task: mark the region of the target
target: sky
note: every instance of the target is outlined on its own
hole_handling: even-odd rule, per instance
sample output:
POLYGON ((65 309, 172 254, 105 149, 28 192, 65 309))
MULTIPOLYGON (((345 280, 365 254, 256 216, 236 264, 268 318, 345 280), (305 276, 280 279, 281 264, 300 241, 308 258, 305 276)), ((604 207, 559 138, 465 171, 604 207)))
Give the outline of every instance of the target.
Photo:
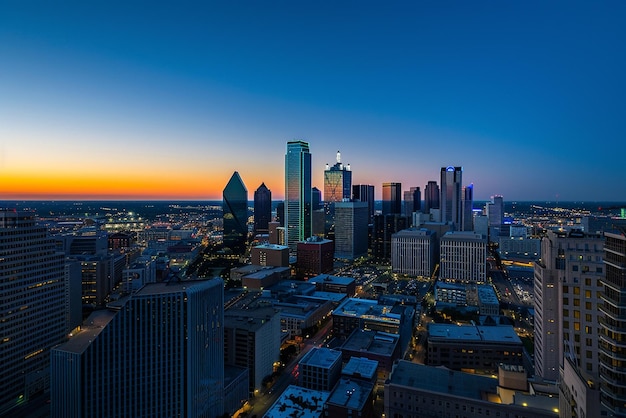
POLYGON ((309 142, 313 161, 313 184, 323 191, 323 170, 341 150, 342 162, 351 164, 354 184, 374 184, 379 200, 383 182, 401 182, 404 190, 438 180, 441 166, 463 166, 463 185, 474 184, 475 201, 498 194, 508 201, 626 201, 626 1, 509 2, 495 1, 330 1, 66 2, 0 1, 0 200, 29 199, 155 199, 190 200, 219 199, 232 173, 238 170, 252 199, 254 190, 264 181, 276 201, 284 197, 284 157, 287 141, 301 139, 309 142))

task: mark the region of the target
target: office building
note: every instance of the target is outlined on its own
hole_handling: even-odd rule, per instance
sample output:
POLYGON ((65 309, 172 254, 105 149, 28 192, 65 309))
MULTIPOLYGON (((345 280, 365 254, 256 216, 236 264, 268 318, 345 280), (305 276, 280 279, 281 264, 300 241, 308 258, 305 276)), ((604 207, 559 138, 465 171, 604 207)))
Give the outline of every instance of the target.
POLYGON ((374 410, 374 398, 373 394, 374 388, 374 383, 343 377, 341 377, 336 386, 330 394, 325 405, 325 416, 331 417, 362 418, 373 418, 377 415, 374 410))
POLYGON ((402 188, 401 183, 383 183, 382 196, 383 200, 382 203, 382 215, 393 214, 402 214, 402 188))
POLYGON ((324 186, 323 199, 326 204, 340 202, 344 199, 350 199, 352 191, 352 174, 349 164, 345 165, 341 162, 340 152, 337 151, 336 163, 333 165, 326 164, 326 168, 324 172, 324 186))
POLYGON ((287 144, 287 151, 285 157, 285 212, 286 244, 290 249, 290 251, 296 251, 297 247, 297 243, 304 240, 312 235, 312 209, 311 205, 312 201, 311 182, 311 156, 308 143, 303 141, 289 141, 287 144))
POLYGON ((303 241, 297 243, 297 254, 296 273, 299 278, 309 278, 324 273, 329 273, 333 270, 334 254, 334 242, 330 240, 317 237, 311 237, 303 241))
POLYGON ((247 225, 248 217, 248 195, 247 190, 238 172, 235 171, 223 191, 223 219, 224 237, 223 239, 224 247, 231 249, 233 253, 239 255, 244 253, 246 248, 248 229, 247 225))
POLYGON ((411 187, 409 191, 404 191, 404 203, 403 201, 404 209, 403 214, 411 219, 414 212, 421 211, 421 191, 419 187, 411 187))
POLYGON ((349 297, 354 296, 356 289, 356 282, 354 278, 342 276, 334 276, 326 274, 321 275, 309 278, 308 283, 314 284, 317 290, 321 292, 325 292, 346 294, 349 297))
POLYGON ((604 250, 605 276, 602 280, 604 291, 601 295, 600 310, 602 318, 600 324, 601 331, 600 342, 600 359, 601 403, 609 412, 609 416, 620 417, 626 416, 626 300, 626 234, 622 228, 620 231, 605 232, 605 245, 604 250))
POLYGON ((271 192, 263 182, 254 193, 254 234, 265 234, 269 233, 269 224, 272 220, 271 214, 272 208, 271 192))
POLYGON ((487 252, 487 240, 480 235, 472 232, 448 232, 440 239, 440 272, 439 277, 443 279, 451 279, 459 281, 484 283, 487 278, 486 270, 487 252))
POLYGON ((357 200, 363 202, 367 202, 368 206, 368 210, 369 218, 368 223, 372 223, 375 211, 374 200, 374 185, 354 185, 352 189, 353 196, 353 200, 357 200))
POLYGON ((13 408, 28 401, 31 397, 49 388, 49 368, 50 351, 52 347, 64 341, 68 327, 67 323, 71 308, 66 303, 66 288, 65 257, 63 253, 56 250, 55 240, 49 237, 47 228, 36 225, 35 213, 4 209, 0 209, 0 336, 0 362, 2 369, 0 373, 0 415, 5 416, 13 408))
POLYGON ((264 266, 285 267, 289 267, 289 252, 287 246, 274 244, 262 244, 251 248, 250 253, 251 263, 254 265, 264 266))
POLYGON ((353 260, 362 256, 366 256, 368 251, 368 204, 365 202, 355 201, 351 202, 346 201, 335 203, 335 258, 353 260))
POLYGON ((462 224, 462 167, 455 167, 450 166, 441 168, 441 187, 440 194, 441 222, 452 222, 456 230, 461 230, 462 224))
POLYGON ((474 215, 473 210, 473 183, 463 188, 462 214, 462 219, 461 226, 460 230, 465 231, 474 231, 473 218, 474 215))
POLYGON ((440 192, 439 187, 436 181, 429 181, 425 187, 424 198, 424 213, 430 213, 431 209, 440 209, 440 192))
POLYGON ((51 356, 51 417, 163 416, 216 417, 223 415, 224 354, 223 285, 221 278, 211 280, 148 284, 131 296, 119 302, 118 308, 95 311, 85 322, 82 330, 67 342, 53 349, 51 356))
POLYGON ((249 306, 244 309, 227 309, 224 313, 224 349, 225 363, 247 368, 249 372, 249 390, 251 394, 263 388, 263 379, 274 372, 274 363, 280 359, 280 351, 281 333, 280 316, 278 310, 270 306, 249 306))
POLYGON ((391 245, 391 263, 393 272, 415 276, 419 276, 430 277, 436 264, 438 257, 438 244, 435 233, 427 229, 423 229, 409 228, 392 234, 391 245))
POLYGON ((303 356, 299 363, 299 385, 308 389, 324 391, 331 391, 341 376, 342 364, 342 356, 341 352, 333 349, 313 347, 310 351, 303 356))
POLYGON ((325 391, 319 391, 305 388, 300 386, 289 385, 282 393, 266 413, 263 417, 282 418, 320 418, 324 416, 324 412, 325 405, 330 393, 325 391))
POLYGON ((314 211, 318 210, 323 209, 322 200, 322 192, 316 187, 312 187, 312 210, 314 211))
POLYGON ((389 260, 391 256, 391 243, 393 234, 409 227, 410 220, 405 216, 398 214, 381 215, 377 213, 374 217, 372 240, 372 254, 376 259, 383 260, 389 260))

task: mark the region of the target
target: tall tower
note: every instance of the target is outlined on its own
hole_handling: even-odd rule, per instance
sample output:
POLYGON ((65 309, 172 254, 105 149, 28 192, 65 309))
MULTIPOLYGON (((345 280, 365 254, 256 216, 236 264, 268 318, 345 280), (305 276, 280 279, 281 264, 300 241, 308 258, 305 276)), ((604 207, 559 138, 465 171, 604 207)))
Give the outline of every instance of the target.
POLYGON ((27 401, 30 396, 47 388, 49 384, 49 361, 51 348, 64 341, 66 335, 65 266, 65 255, 56 251, 54 239, 49 237, 47 229, 36 225, 34 213, 22 211, 0 209, 0 339, 0 363, 2 368, 0 382, 0 417, 12 408, 27 401))
POLYGON ((354 185, 352 189, 353 199, 368 203, 369 223, 373 223, 374 209, 374 185, 354 185))
POLYGON ((224 246, 232 249, 234 254, 243 254, 245 251, 248 229, 247 230, 248 210, 247 212, 248 198, 247 190, 238 172, 235 171, 223 191, 223 210, 224 246))
POLYGON ((341 156, 339 151, 337 151, 336 163, 332 166, 326 165, 326 168, 324 172, 324 189, 323 198, 325 203, 333 203, 342 201, 344 199, 348 199, 351 197, 352 175, 349 164, 344 166, 341 162, 341 156))
POLYGON ((51 417, 169 416, 208 417, 223 414, 224 345, 223 282, 218 278, 205 281, 189 281, 147 284, 127 299, 120 302, 118 309, 95 311, 85 322, 82 330, 68 341, 52 350, 51 361, 51 417))
POLYGON ((421 191, 419 187, 410 187, 409 191, 404 191, 404 215, 411 218, 413 213, 421 210, 421 191))
POLYGON ((424 206, 424 213, 429 213, 430 209, 440 209, 440 191, 436 181, 429 181, 425 187, 424 206))
POLYGON ((466 231, 474 231, 473 220, 473 183, 463 188, 462 214, 461 230, 466 231))
POLYGON ((626 231, 605 232, 605 245, 604 250, 605 276, 602 281, 604 289, 599 307, 602 318, 600 325, 601 332, 600 339, 600 360, 601 400, 603 406, 610 410, 609 416, 626 417, 626 277, 626 231))
POLYGON ((402 214, 402 190, 401 183, 383 183, 383 191, 382 195, 383 199, 383 208, 382 213, 383 215, 392 214, 402 214))
POLYGON ((367 255, 368 247, 368 220, 369 218, 367 202, 354 201, 350 202, 337 202, 335 209, 336 221, 335 244, 335 257, 353 260, 361 256, 367 255))
POLYGON ((271 192, 263 182, 254 193, 254 230, 255 234, 260 233, 268 233, 269 229, 268 225, 271 220, 271 192))
POLYGON ((300 140, 296 140, 287 142, 287 151, 285 157, 285 211, 286 245, 288 245, 291 251, 297 251, 297 242, 302 241, 312 235, 312 210, 311 206, 312 200, 311 177, 311 156, 308 143, 300 140))
POLYGON ((441 168, 441 197, 440 201, 441 213, 441 222, 453 222, 456 229, 460 231, 462 224, 462 209, 461 205, 462 197, 462 167, 455 167, 450 166, 441 168))

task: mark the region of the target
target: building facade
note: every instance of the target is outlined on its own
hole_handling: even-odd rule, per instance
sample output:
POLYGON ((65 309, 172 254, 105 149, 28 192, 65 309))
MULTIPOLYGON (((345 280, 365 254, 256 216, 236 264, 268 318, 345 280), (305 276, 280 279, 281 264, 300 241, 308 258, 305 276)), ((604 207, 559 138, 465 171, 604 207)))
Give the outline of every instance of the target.
POLYGON ((235 171, 223 191, 223 217, 224 239, 223 237, 224 246, 229 248, 236 254, 243 254, 246 248, 248 229, 247 225, 248 217, 248 197, 247 190, 238 172, 235 171))
POLYGON ((297 243, 304 240, 312 235, 312 215, 311 156, 308 143, 303 141, 296 141, 287 142, 287 151, 285 157, 285 203, 284 210, 286 233, 286 240, 285 244, 290 248, 290 251, 296 251, 297 247, 297 243))
POLYGON ((254 193, 254 234, 269 234, 269 224, 272 220, 271 214, 272 208, 271 192, 263 182, 254 193))
POLYGON ((455 167, 449 166, 441 168, 441 179, 440 183, 441 187, 440 207, 441 211, 441 222, 453 222, 456 230, 461 230, 462 226, 462 167, 455 167))
POLYGON ((63 253, 56 250, 55 241, 49 237, 47 229, 36 225, 35 214, 31 212, 2 209, 0 213, 0 334, 0 363, 2 367, 0 374, 0 416, 4 416, 11 409, 29 400, 30 397, 46 390, 49 386, 49 371, 50 351, 52 347, 64 341, 67 330, 68 315, 66 302, 65 257, 63 253))
POLYGON ((373 185, 354 185, 352 189, 352 198, 359 201, 368 203, 368 210, 369 218, 368 223, 372 223, 375 211, 374 200, 374 190, 375 190, 373 185))
POLYGON ((435 266, 438 254, 438 244, 435 233, 426 229, 420 229, 410 228, 398 232, 392 235, 391 246, 391 263, 393 272, 415 276, 419 276, 430 277, 435 266))
POLYGON ((443 279, 451 279, 459 281, 484 283, 486 280, 487 240, 480 235, 472 232, 448 232, 440 239, 440 272, 439 277, 443 279))
POLYGON ((368 204, 365 202, 355 201, 353 202, 339 202, 335 203, 335 257, 337 258, 353 260, 359 257, 367 255, 368 249, 368 204))
POLYGON ((402 188, 401 183, 383 183, 382 188, 382 215, 393 214, 402 214, 402 188))

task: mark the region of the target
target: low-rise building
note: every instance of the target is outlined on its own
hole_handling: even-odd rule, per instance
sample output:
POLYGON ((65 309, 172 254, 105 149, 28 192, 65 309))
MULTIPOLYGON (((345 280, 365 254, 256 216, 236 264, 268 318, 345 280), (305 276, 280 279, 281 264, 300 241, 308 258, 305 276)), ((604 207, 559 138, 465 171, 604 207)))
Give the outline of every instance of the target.
POLYGON ((309 389, 325 391, 331 391, 339 379, 341 374, 342 360, 342 352, 326 348, 320 348, 314 347, 302 357, 299 363, 299 385, 309 389))

